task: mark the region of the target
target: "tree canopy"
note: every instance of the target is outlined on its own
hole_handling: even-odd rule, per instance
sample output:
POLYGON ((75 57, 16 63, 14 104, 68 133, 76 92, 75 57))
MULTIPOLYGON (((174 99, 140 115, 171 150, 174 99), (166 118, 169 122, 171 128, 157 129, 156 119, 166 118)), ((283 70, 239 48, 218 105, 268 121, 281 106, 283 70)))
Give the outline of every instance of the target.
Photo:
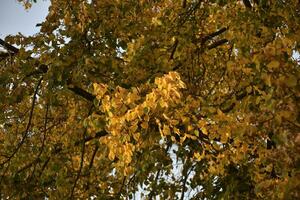
MULTIPOLYGON (((40 32, 32 36, 14 35, 0 40, 1 45, 5 51, 0 52, 0 199, 213 199, 300 199, 300 68, 299 64, 300 36, 300 1, 293 0, 141 0, 51 0, 48 16, 40 25, 40 32)), ((27 8, 36 1, 20 0, 27 8)))

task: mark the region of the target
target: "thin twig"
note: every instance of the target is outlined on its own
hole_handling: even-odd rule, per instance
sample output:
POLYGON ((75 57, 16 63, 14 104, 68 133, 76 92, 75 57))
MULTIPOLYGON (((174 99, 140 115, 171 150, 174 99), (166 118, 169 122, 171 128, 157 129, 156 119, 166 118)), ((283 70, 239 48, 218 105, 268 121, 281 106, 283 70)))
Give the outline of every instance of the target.
MULTIPOLYGON (((160 168, 157 172, 155 178, 154 182, 156 185, 158 180, 162 169, 160 168)), ((149 200, 152 200, 155 194, 154 195, 155 191, 154 193, 154 189, 153 187, 149 195, 149 200)), ((171 143, 170 142, 167 146, 166 150, 165 151, 165 152, 169 152, 168 151, 171 146, 171 143)))
POLYGON ((43 79, 43 77, 41 77, 38 82, 33 95, 31 108, 29 118, 26 129, 24 132, 22 139, 13 152, 4 162, 0 164, 1 167, 10 161, 15 155, 24 143, 28 135, 29 130, 31 125, 31 123, 33 116, 34 109, 37 95, 39 88, 40 85, 43 79))
MULTIPOLYGON (((190 169, 189 169, 187 173, 184 177, 183 182, 181 194, 181 198, 179 199, 184 200, 184 197, 186 186, 187 181, 189 176, 193 169, 194 169, 195 165, 192 165, 190 169)), ((189 159, 188 157, 187 159, 189 159)))
POLYGON ((121 187, 119 191, 116 196, 117 196, 118 199, 120 199, 122 192, 123 189, 127 178, 127 176, 124 176, 121 187))
MULTIPOLYGON (((39 153, 35 160, 38 161, 39 161, 42 154, 44 150, 46 138, 47 138, 47 130, 48 116, 49 108, 49 104, 47 103, 46 107, 45 116, 44 125, 43 136, 42 145, 39 153)), ((30 177, 30 179, 32 178, 35 172, 35 168, 36 169, 35 167, 30 177)))
MULTIPOLYGON (((70 198, 70 199, 74 199, 73 196, 74 198, 74 193, 76 186, 81 174, 83 166, 84 160, 85 149, 85 145, 84 138, 85 138, 87 133, 87 129, 85 129, 83 135, 83 140, 82 144, 81 157, 79 170, 78 170, 76 178, 73 186, 71 191, 70 198)), ((88 115, 90 115, 93 107, 95 106, 92 105, 88 112, 88 115)))
MULTIPOLYGON (((83 166, 84 157, 85 151, 85 144, 83 141, 82 146, 81 155, 80 166, 80 167, 77 174, 74 184, 71 191, 70 199, 75 199, 73 198, 74 196, 74 192, 78 181, 80 177, 83 166)), ((83 135, 85 135, 82 137, 85 137, 87 131, 85 130, 83 135)))
POLYGON ((172 50, 171 54, 169 58, 169 60, 172 60, 174 58, 174 54, 175 54, 179 41, 178 43, 178 39, 175 39, 175 40, 172 50))

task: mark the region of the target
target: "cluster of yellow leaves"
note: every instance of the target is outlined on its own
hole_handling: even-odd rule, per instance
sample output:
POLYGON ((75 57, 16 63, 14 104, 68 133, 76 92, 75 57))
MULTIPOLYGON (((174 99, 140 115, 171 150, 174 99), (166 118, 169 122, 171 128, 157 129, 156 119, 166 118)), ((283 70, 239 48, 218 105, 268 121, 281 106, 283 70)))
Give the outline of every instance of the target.
MULTIPOLYGON (((78 1, 52 0, 46 21, 42 23, 41 33, 33 37, 15 37, 10 41, 21 46, 15 66, 0 68, 8 72, 1 75, 1 91, 9 96, 1 106, 5 123, 1 126, 0 141, 1 147, 1 163, 6 160, 23 135, 22 131, 26 129, 31 98, 24 96, 31 94, 37 76, 43 75, 43 87, 40 91, 28 137, 19 151, 3 169, 1 176, 9 180, 2 191, 10 193, 2 198, 9 197, 19 178, 11 182, 11 177, 18 174, 20 169, 27 167, 22 174, 20 185, 38 181, 37 187, 44 198, 44 190, 49 193, 49 198, 64 198, 72 187, 78 192, 74 197, 107 199, 109 195, 121 194, 120 198, 128 198, 127 194, 137 192, 137 185, 150 184, 148 191, 155 191, 163 199, 176 197, 172 192, 201 185, 201 190, 199 199, 212 198, 229 199, 233 197, 242 199, 261 198, 284 199, 290 188, 296 188, 298 168, 293 164, 299 161, 299 149, 293 140, 299 132, 299 63, 295 62, 299 48, 299 0, 277 1, 134 1, 106 0, 102 1, 78 1), (170 160, 174 155, 177 161, 174 166, 182 161, 183 167, 191 172, 186 184, 170 174, 170 160), (86 99, 70 87, 69 82, 86 90, 93 83, 95 97, 93 108, 90 103, 82 101, 82 97, 89 101, 93 100, 91 96, 86 99), (41 63, 48 66, 48 72, 28 77, 36 69, 35 59, 27 59, 33 52, 41 63), (159 174, 165 174, 172 182, 165 183, 159 174), (25 51, 27 45, 33 46, 33 51, 25 51), (27 163, 28 157, 40 158, 27 163), (122 180, 124 175, 132 175, 130 179, 122 180), (241 187, 244 183, 251 185, 245 189, 241 187), (64 92, 68 87, 75 93, 64 92), (152 177, 159 170, 156 180, 152 177), (250 2, 251 10, 244 2, 250 2), (12 81, 17 88, 11 89, 12 81), (157 186, 163 182, 167 187, 157 186), (25 86, 28 90, 23 95, 25 86)), ((27 3, 34 1, 22 0, 27 3)))
MULTIPOLYGON (((103 113, 102 118, 105 122, 105 127, 101 127, 104 129, 110 134, 99 141, 108 146, 109 150, 108 158, 112 160, 119 158, 118 166, 125 167, 123 170, 128 172, 128 168, 126 168, 132 161, 133 152, 139 150, 143 141, 140 139, 141 135, 146 135, 150 120, 154 120, 155 116, 159 115, 170 107, 174 107, 180 102, 181 94, 180 90, 186 88, 185 84, 181 80, 179 74, 175 72, 169 72, 169 73, 160 78, 156 78, 154 85, 147 84, 138 88, 132 88, 128 90, 118 86, 113 94, 107 94, 107 85, 94 83, 94 93, 101 104, 99 110, 103 113), (145 94, 141 94, 144 92, 149 92, 145 94)), ((95 122, 89 123, 92 128, 97 121, 97 120, 95 122)), ((90 132, 97 130, 89 128, 90 132)))

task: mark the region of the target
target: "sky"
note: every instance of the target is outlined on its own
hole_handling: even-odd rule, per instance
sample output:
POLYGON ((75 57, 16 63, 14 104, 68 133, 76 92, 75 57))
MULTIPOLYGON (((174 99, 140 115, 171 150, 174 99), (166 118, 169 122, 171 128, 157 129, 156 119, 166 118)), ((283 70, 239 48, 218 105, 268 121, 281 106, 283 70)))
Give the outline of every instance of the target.
POLYGON ((41 23, 45 18, 48 12, 48 8, 50 4, 50 0, 37 0, 29 10, 25 10, 22 4, 15 0, 0 0, 0 38, 3 39, 8 35, 14 35, 19 32, 27 36, 35 34, 39 31, 39 27, 35 27, 37 23, 41 23))

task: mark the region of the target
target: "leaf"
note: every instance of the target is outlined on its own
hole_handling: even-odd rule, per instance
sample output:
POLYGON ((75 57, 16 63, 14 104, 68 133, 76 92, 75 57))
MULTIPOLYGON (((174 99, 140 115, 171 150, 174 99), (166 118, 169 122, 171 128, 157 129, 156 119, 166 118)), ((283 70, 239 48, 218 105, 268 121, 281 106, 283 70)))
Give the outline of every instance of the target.
POLYGON ((171 132, 169 126, 165 125, 163 125, 163 129, 162 132, 164 136, 171 135, 171 132))
POLYGON ((141 126, 143 129, 147 129, 148 127, 148 122, 144 121, 146 122, 142 122, 141 125, 141 126))
MULTIPOLYGON (((299 66, 298 58, 300 41, 299 10, 299 1, 227 1, 223 0, 211 1, 144 1, 81 1, 51 0, 44 20, 37 34, 28 36, 21 33, 0 39, 0 152, 1 199, 115 199, 143 199, 147 196, 151 199, 299 199, 299 178, 297 174, 299 155, 299 66)), ((32 4, 34 0, 19 0, 23 5, 32 4)))
POLYGON ((297 86, 297 84, 298 80, 297 80, 296 76, 292 75, 289 75, 285 80, 286 85, 289 87, 293 87, 297 86))
POLYGON ((100 100, 104 95, 107 91, 107 88, 108 86, 104 84, 101 84, 93 83, 94 90, 94 94, 95 94, 97 99, 100 100))
POLYGON ((115 153, 113 151, 109 151, 108 157, 112 162, 115 158, 115 153))
POLYGON ((194 130, 194 134, 198 137, 199 137, 199 131, 198 130, 194 130))
POLYGON ((271 62, 267 64, 268 69, 272 69, 270 70, 275 69, 279 68, 280 64, 281 63, 275 60, 271 61, 271 62))

